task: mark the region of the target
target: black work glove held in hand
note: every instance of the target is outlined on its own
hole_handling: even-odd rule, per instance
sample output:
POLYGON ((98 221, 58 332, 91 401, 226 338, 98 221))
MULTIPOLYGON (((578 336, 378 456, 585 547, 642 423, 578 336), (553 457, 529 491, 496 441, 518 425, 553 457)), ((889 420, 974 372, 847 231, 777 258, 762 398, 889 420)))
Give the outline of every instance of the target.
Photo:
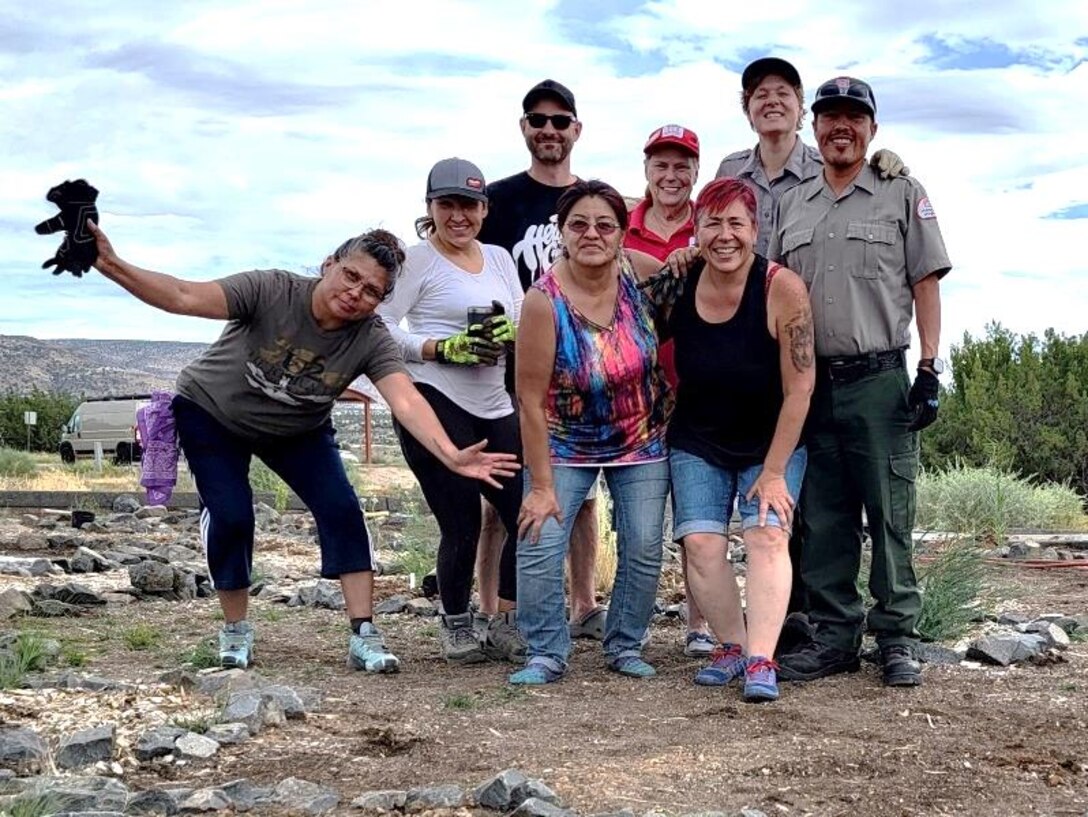
POLYGON ((67 271, 78 277, 89 270, 97 257, 97 247, 95 239, 87 229, 86 222, 91 218, 97 225, 99 216, 95 203, 99 191, 82 179, 74 181, 67 181, 50 189, 46 197, 60 209, 60 213, 36 225, 35 230, 38 234, 48 234, 63 230, 65 236, 54 257, 43 263, 42 267, 47 268, 55 265, 54 275, 67 271))
POLYGON ((914 419, 908 427, 908 431, 919 431, 931 425, 937 418, 938 411, 939 381, 938 377, 933 373, 923 369, 919 369, 909 393, 909 404, 914 413, 914 419))

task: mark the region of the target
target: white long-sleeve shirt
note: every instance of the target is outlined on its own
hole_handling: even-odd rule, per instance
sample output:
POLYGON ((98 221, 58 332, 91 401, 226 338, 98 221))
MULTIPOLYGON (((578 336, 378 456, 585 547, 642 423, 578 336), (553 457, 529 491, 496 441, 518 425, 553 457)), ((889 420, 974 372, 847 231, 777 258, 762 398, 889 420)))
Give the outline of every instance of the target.
POLYGON ((480 273, 471 273, 454 264, 437 251, 430 241, 425 240, 407 250, 406 259, 390 300, 380 305, 378 311, 401 350, 410 375, 417 382, 431 385, 471 414, 488 420, 513 413, 513 405, 505 387, 506 354, 502 356, 497 366, 460 366, 422 360, 422 350, 426 341, 443 339, 466 329, 468 307, 490 307, 492 300, 498 300, 515 323, 519 322, 524 297, 513 260, 507 251, 498 246, 481 244, 484 260, 480 273), (401 327, 402 318, 408 326, 401 327))

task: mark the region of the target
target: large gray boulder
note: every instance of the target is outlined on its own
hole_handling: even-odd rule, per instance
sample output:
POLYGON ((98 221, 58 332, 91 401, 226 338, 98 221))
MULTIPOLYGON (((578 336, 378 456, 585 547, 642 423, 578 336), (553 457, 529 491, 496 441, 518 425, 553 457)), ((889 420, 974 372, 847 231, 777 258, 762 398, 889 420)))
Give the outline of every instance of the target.
POLYGON ((47 745, 36 732, 28 728, 12 727, 0 727, 0 768, 10 769, 18 774, 34 774, 40 772, 48 753, 47 745))

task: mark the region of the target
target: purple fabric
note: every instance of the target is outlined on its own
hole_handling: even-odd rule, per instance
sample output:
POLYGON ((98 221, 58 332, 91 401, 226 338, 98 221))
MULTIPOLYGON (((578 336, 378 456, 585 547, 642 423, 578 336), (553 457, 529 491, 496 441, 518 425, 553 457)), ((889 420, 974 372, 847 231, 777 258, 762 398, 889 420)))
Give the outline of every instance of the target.
POLYGON ((174 395, 170 392, 154 391, 150 402, 137 411, 137 422, 142 449, 140 483, 147 491, 148 505, 167 505, 177 480, 178 450, 175 422, 171 406, 174 395))

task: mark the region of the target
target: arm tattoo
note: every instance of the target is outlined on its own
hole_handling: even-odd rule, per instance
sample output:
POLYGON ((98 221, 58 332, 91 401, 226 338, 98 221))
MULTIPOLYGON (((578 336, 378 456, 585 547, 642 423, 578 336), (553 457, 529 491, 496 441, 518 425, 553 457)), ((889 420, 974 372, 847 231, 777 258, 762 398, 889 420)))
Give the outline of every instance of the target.
POLYGON ((797 372, 803 372, 814 365, 814 334, 812 318, 810 311, 806 309, 789 320, 785 328, 789 339, 789 348, 792 362, 797 372))

